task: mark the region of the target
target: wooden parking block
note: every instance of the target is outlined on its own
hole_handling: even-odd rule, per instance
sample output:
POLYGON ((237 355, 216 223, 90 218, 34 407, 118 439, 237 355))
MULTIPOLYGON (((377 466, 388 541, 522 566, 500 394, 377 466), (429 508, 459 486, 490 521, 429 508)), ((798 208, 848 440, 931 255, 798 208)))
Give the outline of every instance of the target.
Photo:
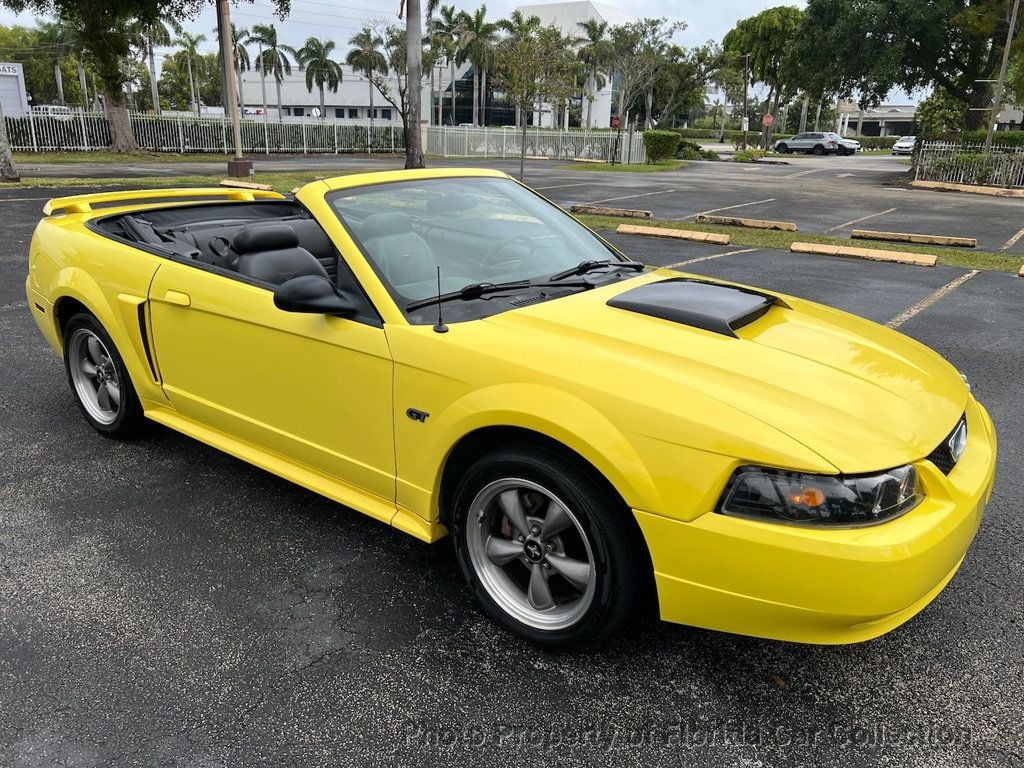
POLYGON ((866 230, 852 230, 851 239, 862 239, 899 242, 905 242, 936 245, 967 247, 973 248, 977 246, 976 238, 956 236, 936 235, 890 232, 866 230))
POLYGON ((701 214, 696 217, 696 222, 715 224, 784 231, 797 231, 796 223, 768 220, 763 220, 735 217, 701 214))
POLYGON ((651 218, 653 212, 643 210, 584 205, 572 205, 569 209, 571 213, 632 218, 647 219, 651 218))
POLYGON ((730 237, 724 234, 700 232, 669 228, 621 224, 616 231, 621 234, 632 234, 709 243, 720 245, 729 245, 730 237))

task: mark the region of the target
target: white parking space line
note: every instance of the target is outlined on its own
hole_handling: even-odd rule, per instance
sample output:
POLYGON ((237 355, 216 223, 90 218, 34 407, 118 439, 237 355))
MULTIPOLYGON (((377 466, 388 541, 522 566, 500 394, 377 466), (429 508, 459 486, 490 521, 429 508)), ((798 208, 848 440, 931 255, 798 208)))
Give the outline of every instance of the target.
POLYGON ((587 205, 591 205, 599 203, 610 202, 620 200, 630 199, 654 195, 665 194, 678 191, 674 189, 667 189, 669 190, 664 190, 637 194, 610 198, 586 202, 587 205))
POLYGON ((664 268, 675 268, 714 259, 720 258, 725 256, 743 254, 762 250, 758 248, 749 248, 751 249, 734 250, 690 259, 668 265, 664 268))
POLYGON ((1021 238, 1024 234, 1024 229, 1022 229, 1015 234, 1005 243, 999 248, 999 251, 1003 252, 1007 251, 1015 245, 1021 238))
POLYGON ((780 178, 787 179, 794 179, 803 177, 811 174, 816 173, 825 169, 815 168, 783 176, 780 178))
POLYGON ((890 328, 898 328, 906 322, 941 299, 946 296, 978 274, 980 270, 974 270, 958 277, 940 288, 895 317, 886 324, 890 328))
POLYGON ((535 191, 541 191, 555 189, 583 186, 588 186, 593 184, 593 182, 581 182, 579 183, 574 183, 562 184, 540 187, 534 187, 535 191))
POLYGON ((699 212, 695 214, 692 214, 682 218, 690 218, 702 215, 707 215, 718 212, 759 204, 772 202, 776 200, 776 198, 771 198, 762 200, 739 204, 722 207, 699 212))
POLYGON ((881 212, 876 213, 864 216, 824 230, 825 233, 831 232, 849 227, 855 224, 880 216, 894 212, 898 209, 894 207, 881 212))
POLYGON ((52 195, 51 197, 37 197, 15 198, 0 198, 0 203, 13 202, 40 201, 46 201, 52 199, 52 195))

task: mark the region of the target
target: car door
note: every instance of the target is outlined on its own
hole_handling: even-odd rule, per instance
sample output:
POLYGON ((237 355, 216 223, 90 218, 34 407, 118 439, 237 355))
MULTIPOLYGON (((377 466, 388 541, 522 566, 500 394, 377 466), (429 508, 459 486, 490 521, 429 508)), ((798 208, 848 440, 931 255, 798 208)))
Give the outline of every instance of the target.
POLYGON ((801 133, 796 135, 786 143, 791 151, 806 151, 807 147, 807 133, 801 133))
POLYGON ((191 420, 270 451, 393 504, 395 474, 392 413, 392 361, 382 324, 368 320, 286 312, 274 307, 272 287, 203 267, 169 260, 159 267, 149 291, 154 352, 163 387, 172 407, 191 420))

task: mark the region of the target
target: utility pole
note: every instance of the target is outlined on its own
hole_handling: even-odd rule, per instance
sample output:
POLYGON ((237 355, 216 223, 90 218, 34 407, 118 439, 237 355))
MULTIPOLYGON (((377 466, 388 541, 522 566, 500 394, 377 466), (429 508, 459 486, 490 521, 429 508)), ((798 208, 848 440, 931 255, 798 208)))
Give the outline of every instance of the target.
POLYGON ((748 90, 749 68, 749 60, 751 53, 743 54, 744 60, 744 86, 742 127, 743 131, 742 147, 745 152, 747 149, 747 131, 749 126, 748 107, 748 90))
POLYGON ((231 121, 234 147, 234 158, 228 161, 228 175, 234 177, 250 177, 253 173, 252 161, 244 159, 242 155, 239 106, 236 100, 237 87, 234 59, 234 48, 231 33, 230 10, 230 0, 217 0, 218 27, 220 32, 221 61, 224 68, 225 93, 223 99, 228 109, 228 114, 231 121))
POLYGON ((994 130, 1002 104, 1003 92, 1011 46, 1013 41, 1020 0, 1014 0, 999 74, 996 86, 992 112, 990 116, 985 145, 985 152, 991 151, 994 130))

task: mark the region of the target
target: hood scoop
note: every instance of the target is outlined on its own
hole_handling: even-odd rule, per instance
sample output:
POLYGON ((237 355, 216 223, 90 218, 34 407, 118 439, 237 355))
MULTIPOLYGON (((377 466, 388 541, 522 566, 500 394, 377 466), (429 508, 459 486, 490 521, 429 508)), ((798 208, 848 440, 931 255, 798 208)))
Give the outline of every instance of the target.
POLYGON ((649 284, 621 293, 606 303, 610 306, 737 338, 736 331, 766 314, 772 306, 789 307, 778 297, 745 288, 723 285, 711 282, 685 278, 673 278, 649 284))

